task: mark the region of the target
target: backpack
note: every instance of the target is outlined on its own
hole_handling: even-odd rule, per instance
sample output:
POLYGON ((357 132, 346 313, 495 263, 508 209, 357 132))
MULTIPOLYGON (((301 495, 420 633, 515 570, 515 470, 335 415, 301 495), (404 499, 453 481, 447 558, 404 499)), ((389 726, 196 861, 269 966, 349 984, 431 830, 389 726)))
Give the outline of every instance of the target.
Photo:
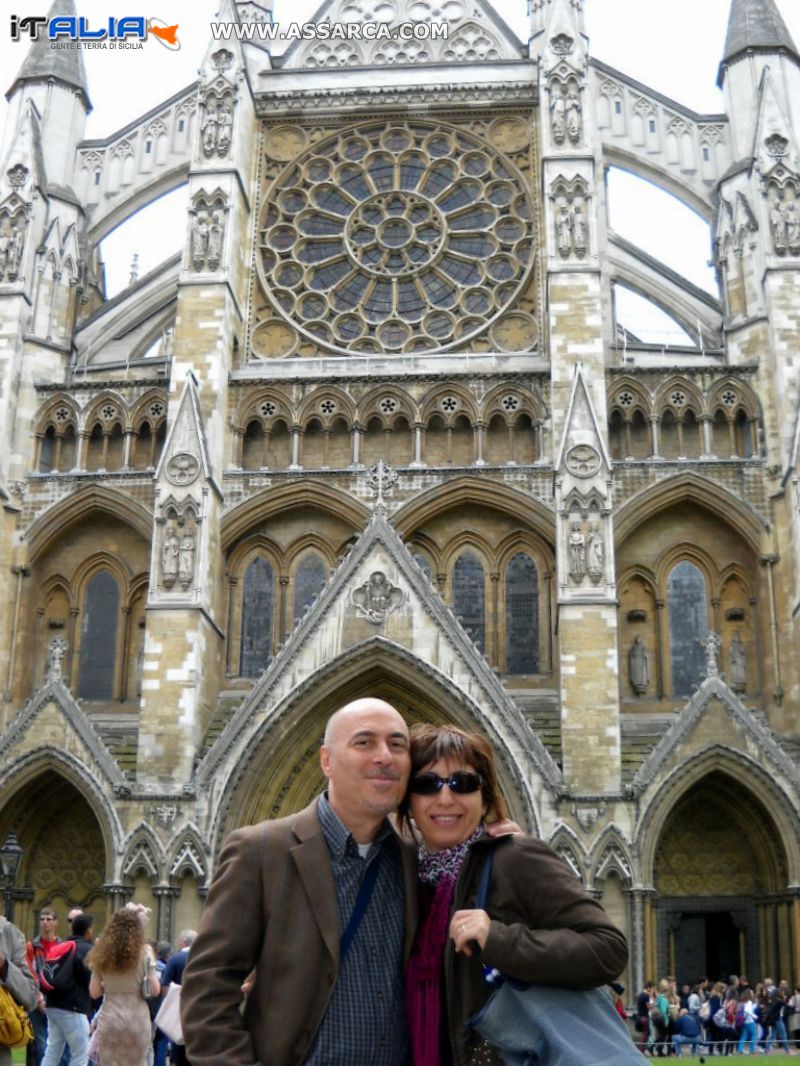
POLYGON ((728 1024, 726 1012, 724 1005, 715 1012, 712 1020, 714 1025, 721 1029, 727 1028, 728 1024))
POLYGON ((18 1048, 25 1047, 33 1038, 33 1030, 27 1011, 17 1003, 7 988, 0 986, 0 1046, 11 1048, 18 1048))
POLYGON ((740 1031, 743 1027, 745 1022, 745 1017, 744 1002, 740 1002, 735 1009, 734 1020, 735 1028, 740 1031))
POLYGON ((706 1023, 710 1020, 711 1014, 711 1005, 709 1000, 705 1000, 701 1005, 699 1009, 698 1016, 700 1021, 706 1023))
POLYGON ((58 991, 64 991, 70 988, 75 984, 74 965, 76 950, 76 942, 72 940, 67 940, 55 946, 48 957, 42 963, 39 973, 40 985, 45 995, 58 991))

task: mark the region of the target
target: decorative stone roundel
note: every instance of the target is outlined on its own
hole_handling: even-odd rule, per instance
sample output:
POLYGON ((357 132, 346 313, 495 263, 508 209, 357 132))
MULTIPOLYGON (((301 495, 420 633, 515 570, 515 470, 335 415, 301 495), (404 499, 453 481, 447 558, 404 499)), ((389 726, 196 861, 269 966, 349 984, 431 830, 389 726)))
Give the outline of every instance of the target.
MULTIPOLYGON (((422 120, 411 120, 401 125, 377 121, 333 134, 309 147, 285 167, 266 194, 260 220, 258 267, 262 286, 277 315, 301 330, 315 346, 343 353, 398 352, 433 352, 447 349, 487 329, 514 302, 533 266, 533 208, 520 173, 494 146, 469 132, 422 120)), ((510 348, 527 347, 535 337, 535 325, 526 320, 523 331, 517 326, 510 348), (524 344, 515 335, 524 331, 524 344)))
POLYGON ((600 457, 597 451, 591 446, 587 444, 579 444, 570 449, 566 456, 566 464, 569 471, 575 476, 581 478, 592 477, 600 469, 600 457))
POLYGON ((197 459, 189 453, 180 453, 173 456, 166 465, 166 476, 171 483, 182 486, 187 485, 195 481, 199 473, 199 464, 197 459))

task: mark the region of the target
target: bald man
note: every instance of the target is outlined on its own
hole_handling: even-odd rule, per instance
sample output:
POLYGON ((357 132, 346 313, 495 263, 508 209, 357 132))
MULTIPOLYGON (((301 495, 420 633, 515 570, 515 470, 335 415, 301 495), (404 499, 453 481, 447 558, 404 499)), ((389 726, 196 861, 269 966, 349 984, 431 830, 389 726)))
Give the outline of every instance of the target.
POLYGON ((335 713, 327 724, 320 758, 328 789, 299 814, 234 831, 225 844, 183 980, 182 1017, 188 1062, 197 1066, 406 1066, 408 1052, 403 999, 402 971, 412 943, 416 918, 416 872, 414 851, 402 845, 387 818, 404 794, 410 770, 408 728, 397 710, 381 699, 357 699, 335 713), (241 984, 255 968, 255 979, 242 1012, 241 984))

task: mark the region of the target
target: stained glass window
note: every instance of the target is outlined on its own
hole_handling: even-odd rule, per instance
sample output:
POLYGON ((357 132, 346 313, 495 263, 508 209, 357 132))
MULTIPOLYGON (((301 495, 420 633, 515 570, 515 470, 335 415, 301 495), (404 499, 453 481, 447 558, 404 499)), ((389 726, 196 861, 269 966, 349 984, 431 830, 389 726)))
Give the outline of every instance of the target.
POLYGON ((119 604, 120 600, 117 582, 109 571, 101 570, 90 579, 85 590, 81 623, 81 640, 77 696, 89 700, 110 700, 114 698, 114 684, 119 604))
POLYGON ((675 566, 669 575, 668 586, 669 621, 673 696, 689 696, 705 677, 705 653, 698 642, 708 631, 707 595, 704 577, 698 568, 688 561, 684 560, 675 566))
POLYGON ((240 673, 244 677, 256 677, 265 669, 272 649, 274 598, 274 571, 269 562, 262 557, 256 557, 248 566, 245 572, 243 587, 242 628, 240 673))
POLYGON ((463 626, 471 632, 472 639, 483 651, 485 647, 485 595, 483 566, 477 556, 471 552, 465 552, 455 562, 452 579, 453 593, 453 607, 463 626))
POLYGON ((319 593, 325 584, 326 576, 326 568, 322 559, 317 554, 309 554, 304 557, 298 566, 295 577, 294 598, 294 618, 298 619, 303 613, 305 609, 319 593))
POLYGON ((520 552, 513 556, 506 569, 505 601, 506 605, 506 673, 511 674, 533 674, 539 671, 539 627, 538 574, 534 561, 526 554, 520 552))

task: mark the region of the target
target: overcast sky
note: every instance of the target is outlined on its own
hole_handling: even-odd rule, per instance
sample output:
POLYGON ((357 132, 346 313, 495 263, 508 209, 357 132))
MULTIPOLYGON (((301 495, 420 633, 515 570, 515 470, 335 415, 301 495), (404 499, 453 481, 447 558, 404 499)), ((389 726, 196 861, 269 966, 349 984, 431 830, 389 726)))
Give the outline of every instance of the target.
MULTIPOLYGON (((717 69, 724 45, 730 0, 585 0, 586 26, 592 55, 681 103, 702 113, 722 111, 722 97, 716 86, 717 69)), ((105 137, 194 80, 209 42, 209 23, 218 9, 218 0, 148 0, 147 6, 127 5, 124 10, 101 0, 76 0, 78 13, 87 17, 93 28, 104 24, 109 14, 145 14, 179 26, 180 52, 169 51, 150 39, 141 51, 108 52, 87 50, 85 58, 93 109, 87 124, 87 137, 105 137)), ((710 252, 708 228, 690 218, 684 226, 682 209, 673 214, 668 201, 637 196, 635 187, 616 190, 616 200, 626 202, 624 215, 614 206, 613 225, 641 243, 642 223, 662 228, 661 236, 653 229, 648 249, 705 286, 714 285, 705 264, 710 252)), ((163 242, 119 231, 104 246, 105 261, 116 271, 109 288, 115 291, 126 277, 133 249, 138 251, 145 271, 179 247, 180 235, 161 253, 163 242)), ((27 45, 12 42, 0 18, 0 67, 9 83, 24 59, 27 45)), ((525 0, 497 0, 496 9, 523 40, 528 38, 528 23, 525 0)), ((275 21, 300 21, 310 18, 318 6, 316 0, 276 0, 275 21)), ((800 1, 778 0, 779 7, 796 44, 800 42, 800 1)), ((48 1, 19 0, 5 7, 19 14, 45 14, 48 1)), ((174 207, 164 204, 163 219, 176 217, 174 207)), ((163 234, 165 221, 157 220, 156 231, 163 234)))

